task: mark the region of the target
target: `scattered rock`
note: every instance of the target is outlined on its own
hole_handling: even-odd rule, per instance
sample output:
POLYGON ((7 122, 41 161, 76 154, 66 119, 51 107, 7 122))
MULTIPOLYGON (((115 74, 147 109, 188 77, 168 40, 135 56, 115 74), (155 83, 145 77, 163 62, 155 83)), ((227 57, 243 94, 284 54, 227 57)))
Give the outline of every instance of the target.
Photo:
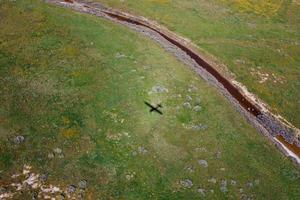
POLYGON ((218 159, 222 158, 221 157, 221 152, 219 151, 218 150, 215 154, 215 158, 218 159))
POLYGON ((209 179, 208 178, 208 182, 215 184, 216 184, 217 180, 213 177, 209 179))
POLYGON ((61 154, 62 152, 63 151, 59 148, 55 148, 54 150, 53 148, 53 152, 57 154, 61 154))
POLYGON ((25 137, 21 135, 17 136, 14 138, 14 143, 19 144, 23 143, 25 139, 25 137))
POLYGON ((185 102, 184 104, 183 102, 183 107, 189 109, 191 109, 191 104, 189 102, 185 102))
POLYGON ((74 185, 69 185, 67 189, 67 192, 70 193, 70 194, 75 193, 76 189, 76 186, 74 185))
POLYGON ((65 157, 64 154, 62 154, 62 153, 58 155, 58 158, 64 158, 65 157))
POLYGON ((191 188, 193 185, 192 181, 188 179, 184 179, 186 180, 181 180, 180 183, 184 188, 191 188))
POLYGON ((202 109, 202 107, 198 105, 194 107, 193 110, 193 111, 198 112, 200 112, 202 109))
POLYGON ((205 189, 201 188, 198 188, 197 190, 199 194, 200 192, 201 196, 205 197, 205 189))
POLYGON ((252 182, 248 182, 247 184, 246 182, 246 185, 248 188, 252 188, 253 187, 253 183, 252 182))
POLYGON ((153 86, 151 90, 151 93, 163 93, 168 92, 168 89, 162 86, 156 85, 157 86, 153 86))
POLYGON ((118 52, 115 57, 116 59, 117 57, 117 59, 126 57, 127 56, 118 52))
POLYGON ((198 160, 199 165, 206 168, 208 167, 208 162, 205 160, 198 160))
POLYGON ((127 173, 125 176, 125 178, 129 181, 133 179, 135 175, 135 172, 131 172, 133 173, 127 173))
POLYGON ((79 188, 82 189, 86 189, 87 185, 87 180, 81 180, 78 184, 79 188))
POLYGON ((186 167, 186 170, 190 173, 194 173, 195 171, 195 170, 194 166, 190 166, 186 167))
POLYGON ((226 171, 226 168, 220 168, 220 171, 226 171))
POLYGON ((205 130, 209 127, 207 125, 199 124, 197 125, 191 125, 191 129, 196 131, 205 130))
POLYGON ((245 192, 244 191, 243 188, 240 188, 239 191, 241 193, 245 192))
POLYGON ((149 151, 148 150, 144 148, 146 147, 138 147, 138 152, 141 154, 145 154, 149 151))
POLYGON ((235 180, 231 180, 230 184, 231 182, 231 185, 235 186, 233 185, 236 185, 237 182, 235 180))
POLYGON ((54 153, 50 152, 49 154, 48 152, 48 158, 50 159, 54 158, 55 154, 54 156, 54 153))
POLYGON ((259 179, 256 179, 254 182, 255 185, 259 185, 260 181, 259 179))
POLYGON ((213 195, 214 191, 212 188, 210 191, 213 195))
POLYGON ((137 154, 136 150, 135 152, 134 150, 132 153, 132 156, 136 156, 137 154))
POLYGON ((187 102, 188 101, 192 101, 192 97, 188 95, 186 97, 187 102))
POLYGON ((43 183, 45 183, 47 180, 48 179, 48 175, 46 174, 41 174, 39 177, 40 181, 43 183))
POLYGON ((222 180, 221 183, 221 187, 220 188, 221 192, 225 193, 228 192, 227 183, 227 181, 226 180, 222 180))

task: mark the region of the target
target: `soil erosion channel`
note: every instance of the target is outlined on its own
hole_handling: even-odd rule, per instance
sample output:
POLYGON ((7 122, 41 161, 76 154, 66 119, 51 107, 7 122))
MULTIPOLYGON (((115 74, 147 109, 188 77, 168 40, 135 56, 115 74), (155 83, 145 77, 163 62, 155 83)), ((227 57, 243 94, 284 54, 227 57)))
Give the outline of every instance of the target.
MULTIPOLYGON (((197 73, 206 80, 210 82, 217 82, 217 84, 213 83, 234 105, 246 118, 251 124, 255 126, 258 130, 271 139, 282 152, 293 159, 296 163, 300 164, 300 139, 293 129, 268 112, 263 111, 246 97, 241 91, 207 62, 200 57, 195 51, 180 42, 179 37, 175 39, 174 34, 169 34, 165 31, 158 28, 143 19, 124 13, 118 12, 108 8, 103 7, 102 5, 90 2, 65 0, 66 1, 52 0, 45 0, 48 2, 71 8, 78 11, 91 14, 109 19, 123 24, 141 32, 154 32, 167 41, 173 46, 182 51, 198 65, 196 66, 192 66, 198 68, 197 73)), ((164 46, 166 46, 166 42, 162 42, 156 37, 151 37, 164 46)), ((152 33, 148 34, 148 36, 152 33)))

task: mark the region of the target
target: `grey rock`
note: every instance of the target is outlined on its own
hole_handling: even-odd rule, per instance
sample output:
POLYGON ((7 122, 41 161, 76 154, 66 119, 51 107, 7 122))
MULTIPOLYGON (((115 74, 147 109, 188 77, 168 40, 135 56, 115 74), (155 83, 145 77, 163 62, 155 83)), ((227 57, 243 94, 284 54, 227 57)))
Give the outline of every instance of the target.
POLYGON ((59 148, 55 148, 54 150, 53 148, 54 153, 61 154, 62 152, 63 151, 59 148))
POLYGON ((208 182, 215 184, 216 184, 217 180, 213 177, 209 179, 208 178, 208 182))
POLYGON ((207 125, 199 124, 197 125, 191 125, 191 129, 196 131, 205 130, 209 127, 207 125))
POLYGON ((86 189, 87 185, 87 180, 81 180, 78 184, 79 188, 82 189, 86 189))
POLYGON ((256 179, 254 182, 255 185, 259 185, 260 181, 259 179, 256 179))
POLYGON ((151 92, 156 93, 163 93, 168 92, 168 89, 162 86, 157 85, 152 87, 151 92))
POLYGON ((25 137, 21 135, 17 136, 14 138, 14 143, 19 144, 23 143, 25 139, 25 137))
POLYGON ((221 192, 225 193, 228 192, 228 188, 225 186, 221 186, 220 188, 221 192))
POLYGON ((221 180, 221 186, 227 187, 227 181, 225 180, 221 180))
POLYGON ((67 192, 71 194, 76 192, 76 188, 77 189, 75 185, 69 185, 67 189, 67 192))
POLYGON ((199 188, 198 187, 197 192, 201 194, 201 196, 205 197, 205 189, 201 188, 199 188))
POLYGON ((39 178, 41 182, 45 183, 47 181, 48 177, 48 175, 46 174, 41 174, 39 178))
POLYGON ((181 180, 180 183, 184 188, 191 188, 193 185, 192 181, 188 179, 184 179, 186 180, 181 180))
POLYGON ((183 102, 183 107, 189 109, 191 109, 191 104, 189 102, 185 102, 184 104, 183 102))
POLYGON ((218 150, 215 154, 215 158, 218 159, 222 158, 221 157, 221 152, 219 151, 218 150))
POLYGON ((148 150, 144 148, 146 147, 138 147, 138 152, 141 154, 145 154, 149 151, 148 150))
POLYGON ((195 171, 195 170, 194 166, 190 166, 186 167, 186 170, 190 173, 194 173, 195 171))
POLYGON ((49 154, 48 152, 48 158, 51 159, 55 157, 54 153, 50 152, 49 154))
POLYGON ((209 167, 208 166, 208 162, 205 160, 198 160, 199 165, 205 168, 209 167))
POLYGON ((246 182, 246 185, 248 188, 252 188, 253 187, 253 183, 252 182, 248 182, 247 184, 246 182))
POLYGON ((238 183, 234 180, 231 180, 230 182, 232 186, 233 184, 233 186, 237 184, 238 183))
POLYGON ((198 112, 200 112, 202 109, 202 107, 198 105, 194 107, 193 110, 193 111, 198 112))
POLYGON ((58 155, 58 158, 64 158, 65 157, 64 154, 62 154, 62 153, 58 155))
POLYGON ((118 52, 115 57, 116 59, 117 57, 117 59, 126 57, 127 56, 118 52))
POLYGON ((192 101, 192 97, 188 95, 186 97, 187 102, 188 101, 192 101))

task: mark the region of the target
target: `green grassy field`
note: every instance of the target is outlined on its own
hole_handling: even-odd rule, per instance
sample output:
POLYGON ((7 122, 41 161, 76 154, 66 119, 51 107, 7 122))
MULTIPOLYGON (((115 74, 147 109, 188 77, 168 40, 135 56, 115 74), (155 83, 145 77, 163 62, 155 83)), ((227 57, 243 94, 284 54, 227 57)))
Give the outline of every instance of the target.
MULTIPOLYGON (((256 199, 297 199, 300 194, 299 184, 300 171, 271 144, 247 123, 220 93, 194 74, 189 68, 182 64, 150 40, 126 28, 105 20, 45 4, 38 0, 0 1, 0 176, 0 187, 10 183, 12 175, 21 171, 24 165, 30 165, 36 174, 50 174, 46 183, 65 189, 70 184, 76 185, 81 179, 87 180, 87 187, 83 194, 84 199, 200 199, 205 197, 209 199, 239 199, 249 197, 256 199), (144 104, 144 100, 154 103, 162 103, 164 115, 151 114, 144 104), (26 139, 18 145, 14 140, 19 134, 26 139), (205 160, 208 166, 198 164, 200 160, 205 160), (63 153, 57 153, 56 148, 60 148, 63 153)), ((13 199, 32 199, 32 190, 24 189, 23 193, 17 193, 13 199)))
POLYGON ((144 16, 157 21, 167 27, 171 30, 189 39, 195 44, 204 52, 213 56, 221 65, 225 64, 230 72, 234 73, 238 81, 242 83, 252 92, 258 96, 269 105, 274 113, 280 114, 297 127, 300 128, 300 117, 299 113, 300 101, 300 60, 299 56, 300 52, 300 6, 299 1, 269 0, 214 0, 210 1, 204 0, 191 0, 187 1, 177 0, 127 0, 122 2, 118 0, 94 0, 113 7, 121 9, 125 11, 144 16))

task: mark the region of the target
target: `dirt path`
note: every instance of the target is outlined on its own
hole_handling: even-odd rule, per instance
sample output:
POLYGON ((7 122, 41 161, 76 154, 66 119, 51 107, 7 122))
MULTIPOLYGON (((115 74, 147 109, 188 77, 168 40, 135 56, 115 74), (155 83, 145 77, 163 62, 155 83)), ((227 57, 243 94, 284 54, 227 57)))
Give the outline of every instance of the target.
POLYGON ((295 163, 300 164, 300 137, 299 130, 274 115, 266 109, 264 105, 259 103, 261 101, 254 99, 252 94, 244 92, 235 81, 231 81, 220 73, 210 64, 201 58, 200 54, 183 39, 161 26, 144 18, 131 15, 105 7, 100 4, 91 2, 87 2, 80 0, 75 1, 71 0, 45 0, 46 2, 70 8, 77 11, 94 15, 108 19, 115 22, 120 23, 128 27, 149 37, 158 43, 169 52, 175 55, 180 60, 189 66, 199 75, 204 79, 219 89, 220 91, 251 124, 267 137, 287 156, 291 158, 295 163))

